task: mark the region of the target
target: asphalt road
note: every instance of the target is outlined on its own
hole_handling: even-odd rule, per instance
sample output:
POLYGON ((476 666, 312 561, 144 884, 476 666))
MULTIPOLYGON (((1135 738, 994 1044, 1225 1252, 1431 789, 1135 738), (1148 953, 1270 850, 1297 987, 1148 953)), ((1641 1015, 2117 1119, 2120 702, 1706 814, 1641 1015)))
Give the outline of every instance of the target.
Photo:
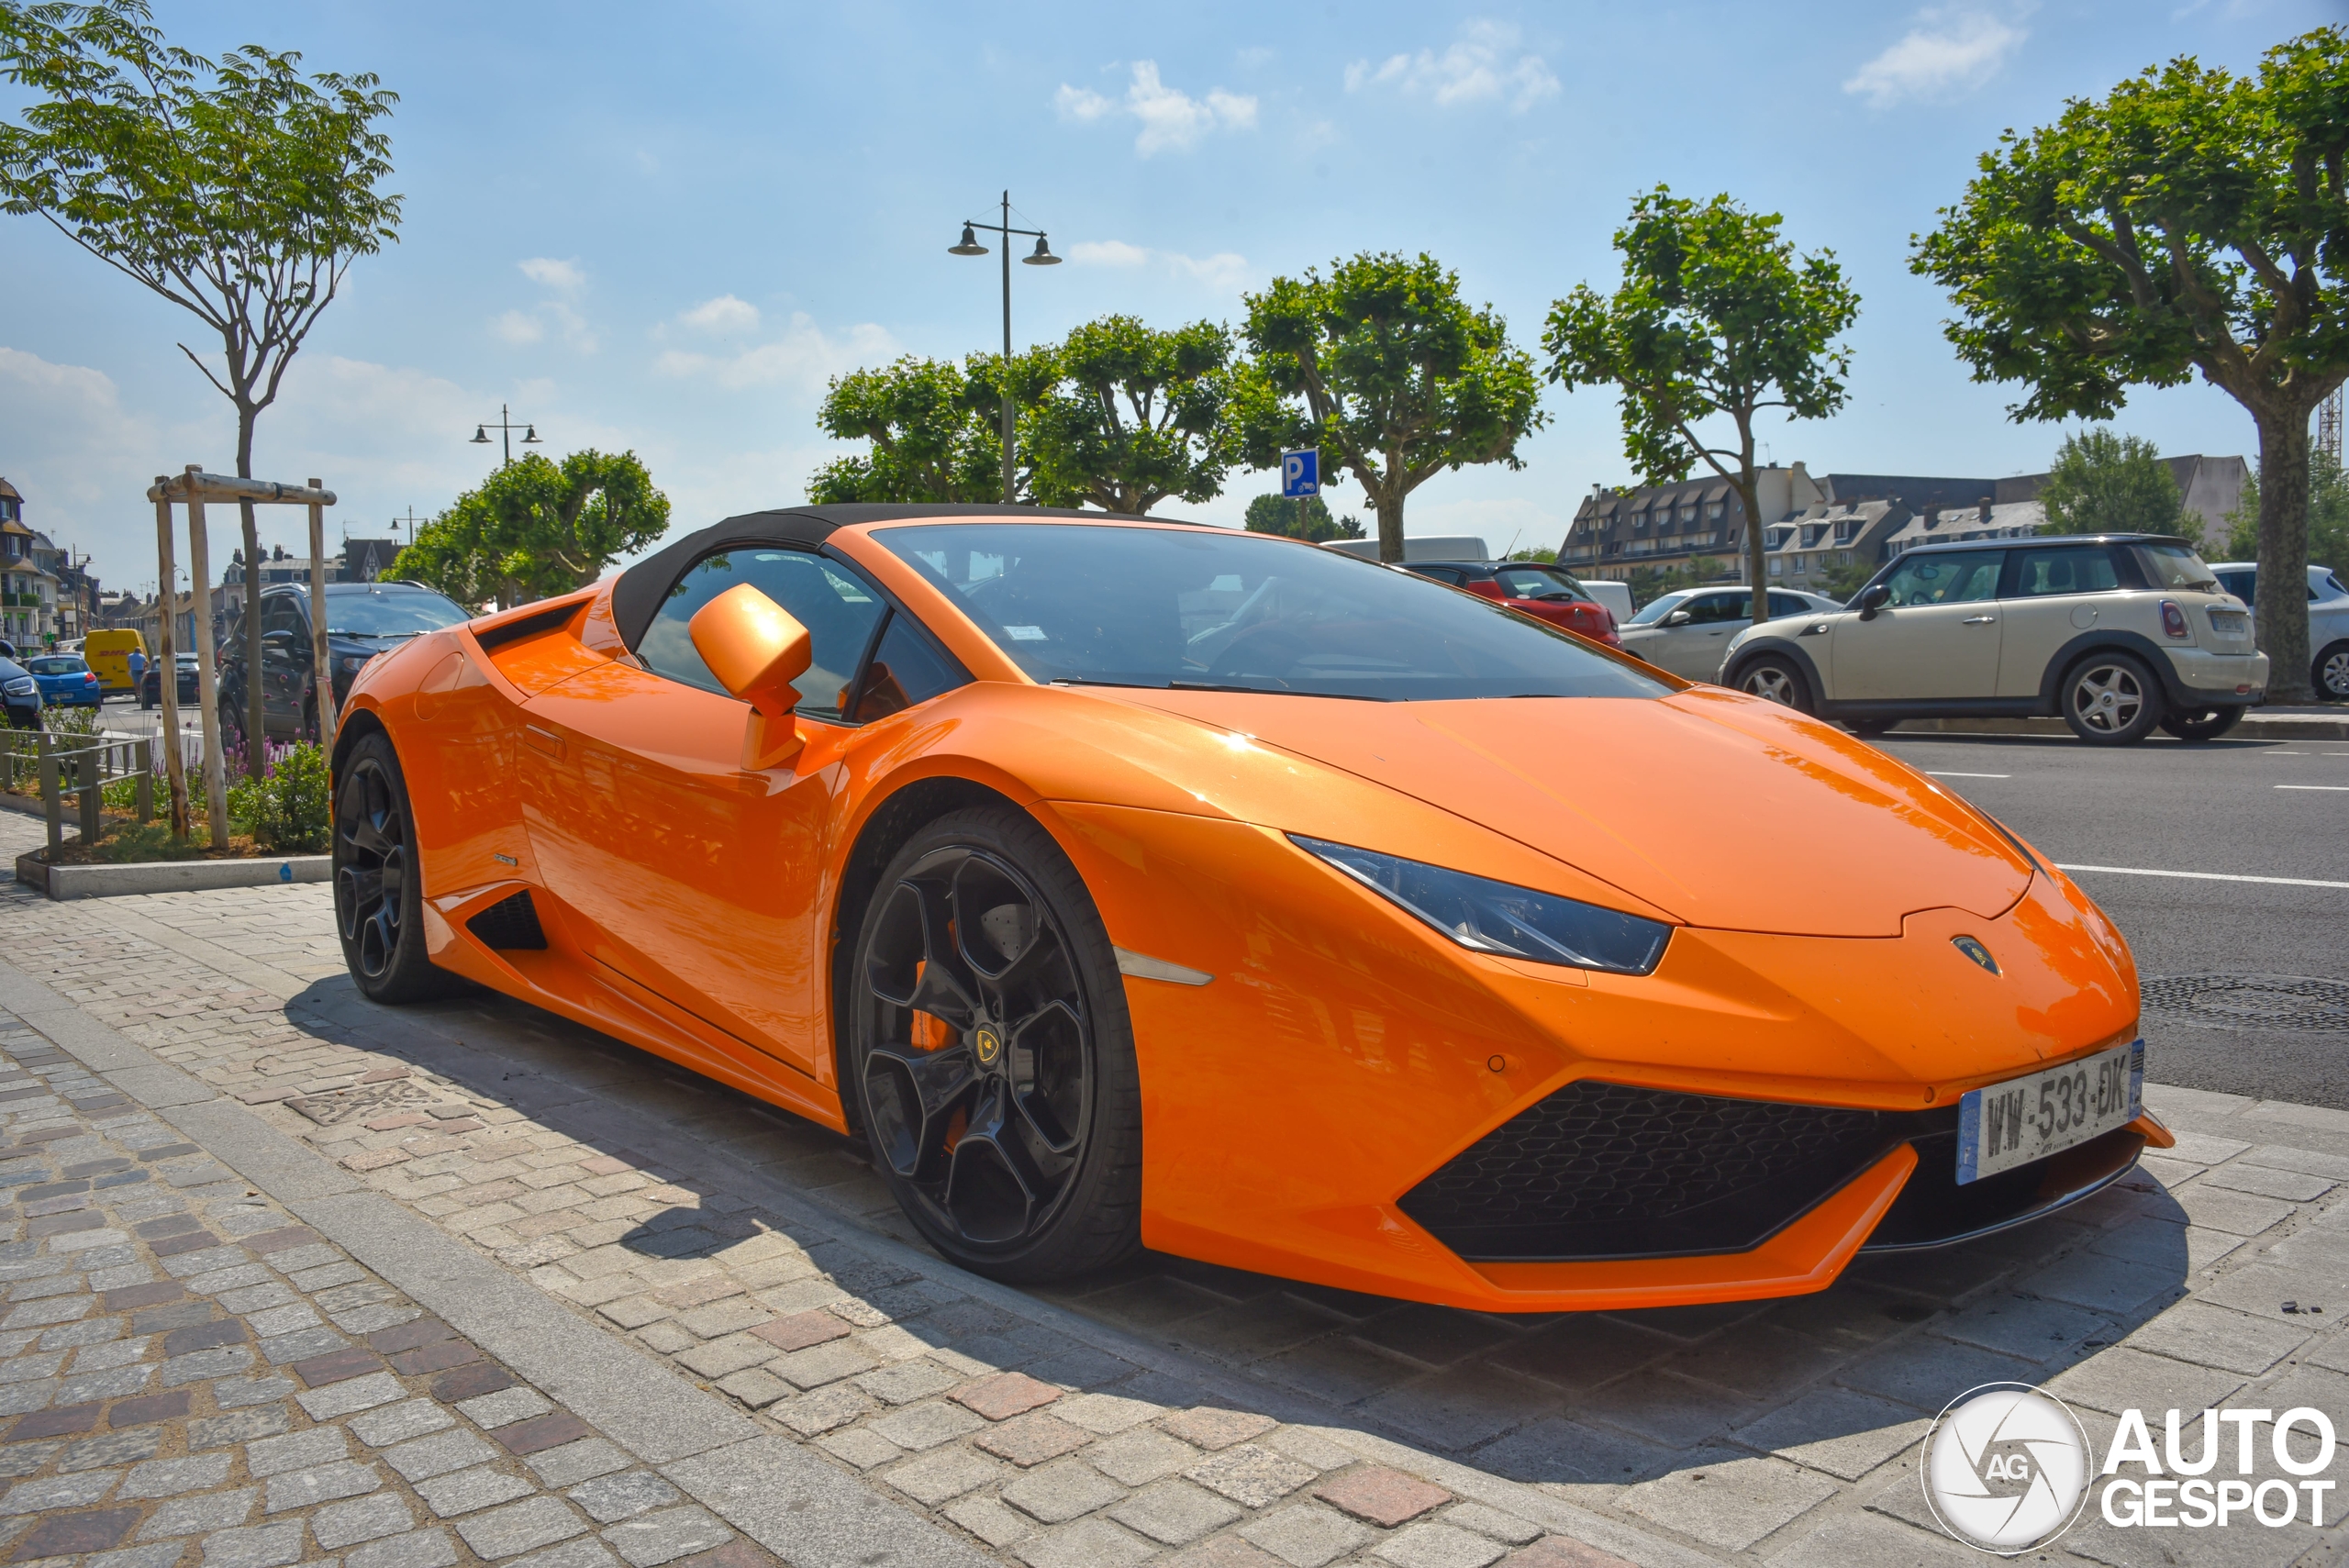
POLYGON ((2132 944, 2147 993, 2148 1076, 2157 1082, 2349 1109, 2349 741, 2178 743, 2163 737, 2129 749, 2093 748, 2067 738, 1904 735, 1884 737, 1884 748, 1990 812, 2065 868, 2074 876, 2119 924, 2132 944), (2289 981, 2205 987, 2191 1000, 2161 981, 2210 976, 2289 977, 2333 984, 2291 987, 2289 981))

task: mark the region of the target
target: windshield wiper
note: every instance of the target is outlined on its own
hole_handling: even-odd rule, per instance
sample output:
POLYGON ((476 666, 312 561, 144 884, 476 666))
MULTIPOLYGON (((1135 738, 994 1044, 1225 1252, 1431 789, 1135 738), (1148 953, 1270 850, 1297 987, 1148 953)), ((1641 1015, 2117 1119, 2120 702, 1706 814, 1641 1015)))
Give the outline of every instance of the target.
POLYGON ((1295 688, 1203 683, 1172 680, 1163 684, 1132 680, 1114 680, 1076 677, 1056 677, 1050 684, 1059 685, 1116 687, 1142 690, 1174 690, 1267 695, 1306 695, 1375 702, 1386 702, 1393 699, 1359 694, 1299 690, 1295 688))

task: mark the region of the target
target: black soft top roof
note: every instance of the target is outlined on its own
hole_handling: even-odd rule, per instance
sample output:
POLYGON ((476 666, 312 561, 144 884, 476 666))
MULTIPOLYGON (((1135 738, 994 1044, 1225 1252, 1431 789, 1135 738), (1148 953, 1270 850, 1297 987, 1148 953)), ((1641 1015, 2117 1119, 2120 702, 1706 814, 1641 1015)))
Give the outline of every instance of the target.
POLYGON ((623 572, 613 588, 612 612, 615 624, 626 645, 633 651, 670 592, 695 561, 714 550, 736 546, 788 545, 815 549, 840 528, 889 521, 975 517, 1063 518, 1093 521, 1181 522, 1185 519, 1145 517, 1104 512, 991 504, 858 503, 783 508, 737 515, 679 539, 623 572))

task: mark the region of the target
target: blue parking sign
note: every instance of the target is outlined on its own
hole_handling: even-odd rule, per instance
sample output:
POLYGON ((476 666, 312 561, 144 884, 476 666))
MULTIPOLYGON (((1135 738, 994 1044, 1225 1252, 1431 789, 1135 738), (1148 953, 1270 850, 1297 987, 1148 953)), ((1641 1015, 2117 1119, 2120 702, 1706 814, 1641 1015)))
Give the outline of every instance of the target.
POLYGON ((1282 453, 1282 497, 1286 498, 1319 496, 1318 449, 1300 450, 1282 453))

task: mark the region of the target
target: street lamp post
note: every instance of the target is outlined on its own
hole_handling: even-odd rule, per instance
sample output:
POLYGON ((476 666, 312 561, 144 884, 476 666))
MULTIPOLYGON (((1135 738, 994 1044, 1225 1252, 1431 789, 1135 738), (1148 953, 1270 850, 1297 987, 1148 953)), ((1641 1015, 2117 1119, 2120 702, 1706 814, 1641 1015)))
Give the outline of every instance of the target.
POLYGON ((470 441, 474 444, 486 444, 490 441, 485 432, 487 428, 500 428, 504 441, 504 463, 511 465, 512 428, 523 428, 527 431, 522 444, 541 444, 535 434, 534 424, 515 427, 510 420, 510 410, 502 403, 500 422, 493 427, 484 423, 477 425, 476 434, 470 441))
POLYGON ((1004 501, 1008 505, 1016 504, 1014 437, 1015 396, 1011 378, 1012 343, 1010 308, 1010 236, 1032 236, 1037 241, 1032 252, 1022 259, 1024 264, 1056 265, 1062 259, 1050 252, 1044 231, 1011 228, 1008 189, 1001 197, 1001 222, 994 225, 965 220, 960 242, 950 248, 949 253, 960 256, 980 256, 988 253, 988 248, 976 242, 974 229, 985 229, 1003 236, 1002 280, 1003 356, 1002 361, 1002 443, 1004 501))

